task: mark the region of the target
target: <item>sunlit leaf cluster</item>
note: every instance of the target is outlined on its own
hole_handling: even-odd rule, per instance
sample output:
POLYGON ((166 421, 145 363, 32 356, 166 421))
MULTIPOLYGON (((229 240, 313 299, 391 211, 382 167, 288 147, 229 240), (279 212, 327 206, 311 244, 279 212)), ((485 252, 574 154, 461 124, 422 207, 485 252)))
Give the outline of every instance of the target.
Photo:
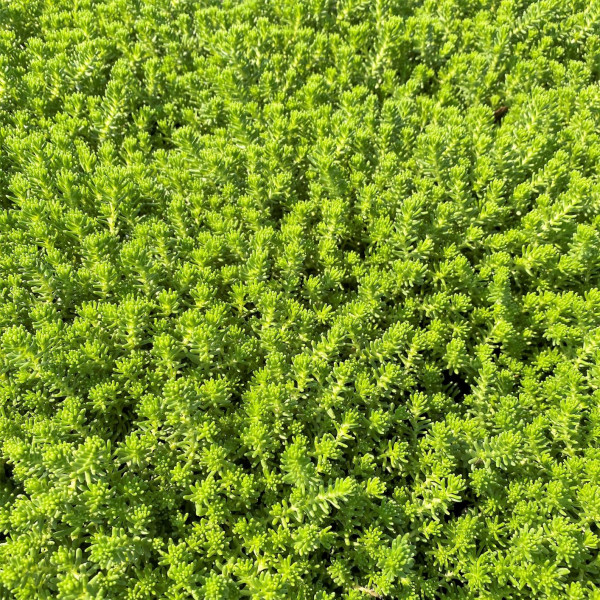
POLYGON ((600 600, 600 2, 595 0, 0 0, 0 600, 460 600, 600 600))

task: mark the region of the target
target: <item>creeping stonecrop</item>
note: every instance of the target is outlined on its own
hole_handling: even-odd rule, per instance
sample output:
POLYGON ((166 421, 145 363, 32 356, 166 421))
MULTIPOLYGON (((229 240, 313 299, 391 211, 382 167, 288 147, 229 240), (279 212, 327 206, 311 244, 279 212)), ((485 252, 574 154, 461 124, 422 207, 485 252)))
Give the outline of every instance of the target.
POLYGON ((589 0, 0 0, 0 600, 441 600, 600 600, 600 1, 589 0))

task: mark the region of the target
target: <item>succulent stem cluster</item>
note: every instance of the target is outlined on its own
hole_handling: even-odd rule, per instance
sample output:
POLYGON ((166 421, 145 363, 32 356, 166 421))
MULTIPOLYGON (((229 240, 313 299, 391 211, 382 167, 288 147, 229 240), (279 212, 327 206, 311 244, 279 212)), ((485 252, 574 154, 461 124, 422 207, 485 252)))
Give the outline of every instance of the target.
POLYGON ((585 0, 0 0, 0 600, 479 600, 600 600, 600 1, 585 0))

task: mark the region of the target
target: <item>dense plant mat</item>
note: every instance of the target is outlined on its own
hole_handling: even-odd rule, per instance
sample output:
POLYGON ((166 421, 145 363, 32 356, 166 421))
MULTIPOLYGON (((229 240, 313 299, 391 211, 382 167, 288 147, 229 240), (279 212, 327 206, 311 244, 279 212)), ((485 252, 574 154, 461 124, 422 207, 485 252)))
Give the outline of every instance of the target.
POLYGON ((600 599, 600 87, 600 3, 595 0, 138 0, 0 0, 0 598, 21 600, 432 599, 600 599))

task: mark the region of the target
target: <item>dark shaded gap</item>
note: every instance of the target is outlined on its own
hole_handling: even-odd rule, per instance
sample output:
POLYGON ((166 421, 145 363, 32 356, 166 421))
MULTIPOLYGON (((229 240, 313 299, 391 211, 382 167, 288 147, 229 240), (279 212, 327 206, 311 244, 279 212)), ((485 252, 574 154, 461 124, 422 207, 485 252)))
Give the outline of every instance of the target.
POLYGON ((451 373, 445 370, 443 373, 442 388, 455 398, 463 399, 467 395, 471 393, 471 385, 461 373, 451 373))

